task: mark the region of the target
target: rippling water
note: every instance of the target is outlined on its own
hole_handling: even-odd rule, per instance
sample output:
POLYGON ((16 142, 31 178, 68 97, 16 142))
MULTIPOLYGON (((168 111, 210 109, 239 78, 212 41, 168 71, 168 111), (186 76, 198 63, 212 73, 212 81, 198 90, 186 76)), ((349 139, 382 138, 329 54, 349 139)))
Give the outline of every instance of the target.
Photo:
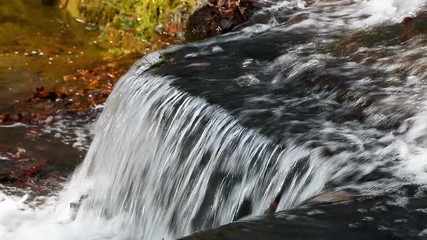
POLYGON ((0 195, 0 237, 8 239, 172 239, 232 222, 244 204, 250 203, 249 217, 239 222, 195 235, 188 238, 261 239, 304 238, 394 239, 413 239, 425 237, 425 226, 419 223, 426 219, 425 186, 427 182, 425 154, 426 121, 426 54, 425 1, 370 1, 276 1, 263 11, 271 16, 270 24, 256 24, 239 31, 205 41, 171 48, 150 55, 136 63, 117 85, 95 127, 95 136, 85 160, 59 195, 36 207, 10 195, 0 195), (278 214, 262 215, 278 195, 278 214))

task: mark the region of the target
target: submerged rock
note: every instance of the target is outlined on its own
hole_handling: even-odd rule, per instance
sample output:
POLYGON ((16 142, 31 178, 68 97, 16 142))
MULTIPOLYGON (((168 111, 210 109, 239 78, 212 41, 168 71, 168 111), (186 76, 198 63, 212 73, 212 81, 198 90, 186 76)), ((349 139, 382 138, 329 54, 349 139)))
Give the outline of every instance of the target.
POLYGON ((47 89, 44 86, 36 87, 34 93, 30 97, 25 100, 17 100, 5 111, 0 111, 0 125, 11 125, 17 123, 21 123, 33 125, 40 124, 49 124, 57 116, 62 116, 66 114, 80 114, 95 111, 98 106, 104 103, 111 92, 113 87, 121 76, 125 73, 128 64, 127 60, 122 62, 113 62, 96 67, 78 71, 72 74, 63 76, 64 81, 59 88, 47 89))
POLYGON ((0 182, 8 182, 20 180, 25 178, 34 176, 41 171, 43 166, 47 165, 47 161, 43 159, 39 160, 29 157, 25 156, 20 150, 15 153, 5 151, 0 151, 0 182))

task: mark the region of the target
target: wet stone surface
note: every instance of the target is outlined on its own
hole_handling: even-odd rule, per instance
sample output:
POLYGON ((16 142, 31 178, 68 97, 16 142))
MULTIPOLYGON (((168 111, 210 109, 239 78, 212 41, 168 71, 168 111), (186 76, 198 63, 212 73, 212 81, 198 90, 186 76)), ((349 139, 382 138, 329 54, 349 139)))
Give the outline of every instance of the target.
MULTIPOLYGON (((295 136, 302 141, 313 140, 313 136, 306 133, 311 131, 315 132, 324 127, 324 122, 331 121, 338 124, 355 121, 362 122, 366 120, 365 109, 387 97, 381 90, 381 84, 385 84, 389 74, 375 69, 371 69, 355 63, 350 63, 341 58, 331 58, 326 55, 311 53, 318 51, 318 47, 309 45, 296 49, 294 48, 312 40, 312 36, 294 32, 284 32, 279 29, 253 35, 245 41, 230 41, 197 47, 191 45, 164 55, 166 61, 164 66, 160 66, 153 70, 155 73, 175 76, 180 78, 172 83, 179 88, 195 96, 201 97, 213 105, 219 105, 241 122, 244 126, 257 129, 262 133, 282 143, 291 136, 295 136), (370 79, 363 85, 356 84, 364 79, 370 79), (265 122, 270 123, 266 127, 265 122)), ((411 114, 411 108, 403 107, 397 111, 402 115, 389 114, 390 120, 383 125, 373 126, 381 129, 390 129, 398 125, 411 114)))
POLYGON ((0 128, 1 135, 0 138, 0 181, 1 189, 6 188, 19 188, 28 190, 38 195, 45 195, 54 193, 61 188, 63 183, 74 168, 82 159, 84 155, 84 151, 76 149, 71 145, 63 143, 57 137, 43 133, 39 127, 33 126, 34 127, 16 126, 18 127, 0 128), (18 139, 18 142, 11 142, 10 139, 18 139))
MULTIPOLYGON (((261 216, 244 220, 226 225, 212 230, 204 231, 182 238, 188 240, 195 239, 225 239, 229 240, 252 239, 267 239, 271 240, 282 239, 347 239, 351 240, 362 239, 382 240, 393 239, 423 239, 426 227, 427 215, 425 211, 425 204, 419 204, 427 200, 424 191, 420 190, 422 193, 418 192, 419 196, 411 198, 406 206, 400 206, 390 203, 392 199, 388 197, 356 197, 348 201, 336 203, 320 203, 304 205, 296 209, 279 212, 271 216, 261 216)), ((416 186, 407 186, 408 189, 412 189, 418 191, 416 186)))
POLYGON ((191 42, 208 38, 235 30, 240 26, 243 27, 243 24, 248 23, 249 19, 254 15, 256 11, 261 9, 264 4, 260 1, 256 0, 245 0, 241 1, 231 0, 210 0, 208 3, 197 10, 188 18, 185 34, 186 40, 191 42))

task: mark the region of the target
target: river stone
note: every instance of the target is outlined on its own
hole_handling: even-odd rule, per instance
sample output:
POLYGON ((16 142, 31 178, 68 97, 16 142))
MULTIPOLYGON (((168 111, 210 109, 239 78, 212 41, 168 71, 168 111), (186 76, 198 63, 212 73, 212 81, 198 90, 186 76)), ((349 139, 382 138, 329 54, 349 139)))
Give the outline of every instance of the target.
POLYGON ((250 16, 252 15, 254 11, 260 9, 261 5, 257 0, 244 0, 240 1, 234 0, 210 0, 208 3, 197 10, 189 17, 185 31, 185 39, 190 42, 204 39, 232 31, 240 25, 248 21, 250 16))

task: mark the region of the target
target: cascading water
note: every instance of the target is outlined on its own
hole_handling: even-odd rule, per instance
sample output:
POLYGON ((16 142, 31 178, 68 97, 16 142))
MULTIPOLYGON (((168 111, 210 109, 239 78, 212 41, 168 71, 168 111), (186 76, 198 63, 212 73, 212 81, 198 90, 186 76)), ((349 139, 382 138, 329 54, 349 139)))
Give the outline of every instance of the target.
POLYGON ((341 53, 354 49, 339 39, 348 34, 358 41, 357 32, 362 27, 396 22, 423 9, 423 0, 401 4, 401 1, 317 1, 304 9, 301 1, 283 1, 264 10, 273 16, 269 25, 256 25, 228 35, 198 43, 173 47, 161 52, 151 54, 135 64, 116 86, 95 126, 95 136, 85 160, 72 177, 59 196, 34 209, 5 195, 0 203, 0 239, 172 239, 232 222, 242 205, 249 201, 252 209, 248 213, 252 216, 262 215, 275 198, 281 195, 278 210, 291 209, 323 191, 350 189, 363 195, 379 196, 407 184, 425 184, 425 174, 420 168, 426 165, 422 160, 425 150, 423 146, 426 130, 423 124, 426 86, 423 82, 427 63, 426 56, 417 51, 426 39, 420 36, 404 46, 389 38, 363 45, 347 56, 341 53), (405 62, 415 59, 409 67, 405 62))
POLYGON ((318 193, 322 188, 327 179, 327 168, 316 162, 321 160, 313 153, 301 147, 289 146, 283 149, 255 132, 242 127, 225 112, 214 106, 210 106, 203 100, 191 97, 170 86, 170 79, 146 74, 139 75, 131 72, 130 76, 118 86, 102 116, 98 121, 95 137, 85 162, 77 177, 83 176, 94 182, 83 203, 76 220, 95 214, 96 218, 122 218, 123 223, 130 227, 130 232, 137 233, 137 238, 152 239, 170 238, 186 234, 197 229, 203 229, 231 222, 240 204, 246 196, 253 198, 255 214, 261 214, 279 191, 286 176, 300 160, 307 161, 307 172, 298 178, 285 202, 291 207, 308 197, 318 193), (316 174, 312 174, 316 165, 316 174))

